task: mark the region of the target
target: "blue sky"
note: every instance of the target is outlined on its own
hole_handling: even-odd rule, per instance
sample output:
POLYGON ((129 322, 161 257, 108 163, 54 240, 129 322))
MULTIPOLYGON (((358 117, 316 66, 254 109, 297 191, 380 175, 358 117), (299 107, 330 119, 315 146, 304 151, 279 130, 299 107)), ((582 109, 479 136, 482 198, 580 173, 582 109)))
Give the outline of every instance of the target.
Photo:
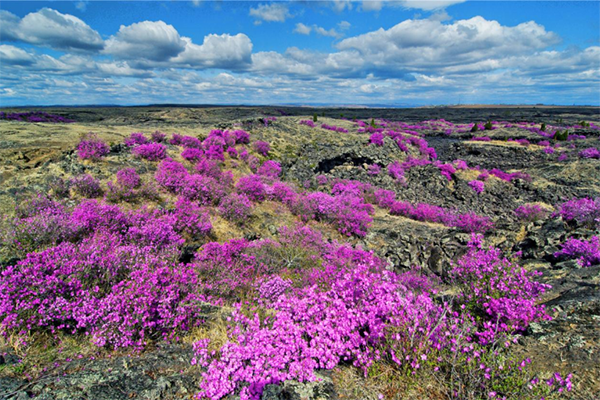
POLYGON ((57 2, 3 1, 0 5, 0 105, 48 105, 181 103, 196 104, 247 104, 428 105, 465 103, 576 104, 600 105, 600 1, 508 1, 414 0, 392 1, 337 1, 290 2, 214 1, 83 1, 57 2))

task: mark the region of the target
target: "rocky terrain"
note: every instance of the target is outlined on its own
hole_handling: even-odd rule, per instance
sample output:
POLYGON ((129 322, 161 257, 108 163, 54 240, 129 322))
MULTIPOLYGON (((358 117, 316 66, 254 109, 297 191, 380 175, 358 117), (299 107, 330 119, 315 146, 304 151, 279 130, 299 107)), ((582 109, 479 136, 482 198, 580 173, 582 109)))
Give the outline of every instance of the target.
MULTIPOLYGON (((563 376, 572 373, 573 390, 561 394, 570 399, 600 399, 600 266, 596 260, 587 267, 575 258, 556 255, 570 238, 589 240, 599 235, 600 222, 590 224, 573 221, 560 214, 560 205, 573 199, 600 199, 600 157, 586 157, 586 149, 600 149, 600 110, 596 108, 537 107, 384 109, 316 109, 285 107, 139 107, 135 108, 51 108, 43 111, 74 121, 69 123, 55 123, 0 120, 0 204, 5 232, 16 215, 15 208, 39 193, 57 198, 57 184, 87 173, 95 178, 107 193, 107 185, 122 168, 134 168, 144 181, 153 181, 160 168, 158 162, 134 156, 125 142, 132 132, 176 134, 207 140, 212 129, 247 131, 252 144, 262 140, 271 144, 267 155, 256 154, 256 161, 274 160, 281 168, 279 179, 300 190, 328 192, 334 182, 359 181, 370 185, 369 197, 377 189, 393 191, 397 202, 435 206, 461 218, 470 213, 490 219, 494 229, 485 230, 485 245, 493 245, 509 257, 518 252, 518 263, 527 270, 541 273, 535 280, 550 286, 537 301, 551 318, 537 320, 515 335, 512 351, 519 359, 531 359, 530 371, 541 379, 550 379, 556 371, 563 376), (101 160, 81 160, 76 149, 90 131, 111 148, 101 160), (544 213, 538 218, 521 218, 514 211, 524 205, 537 205, 544 213), (427 161, 404 168, 402 176, 392 174, 390 166, 412 158, 427 161), (408 151, 403 150, 397 137, 386 133, 391 130, 411 138, 408 151), (567 141, 542 135, 552 130, 569 131, 567 141), (424 139, 436 157, 423 157, 426 149, 413 138, 424 139), (481 172, 495 170, 514 175, 505 179, 493 173, 482 179, 481 172), (486 182, 479 194, 473 181, 486 182), (300 121, 314 121, 314 128, 300 121), (491 129, 482 126, 489 121, 491 129)), ((192 344, 223 325, 230 315, 230 305, 207 305, 201 316, 209 327, 182 333, 178 341, 153 338, 140 350, 93 345, 82 333, 6 330, 0 340, 0 399, 169 399, 192 398, 199 390, 205 369, 192 363, 195 356, 192 344)), ((466 252, 472 231, 443 221, 394 211, 379 201, 370 201, 374 205, 365 234, 347 234, 324 219, 310 222, 330 243, 334 241, 372 252, 396 273, 415 271, 440 285, 435 298, 441 302, 457 295, 451 269, 466 252)), ((333 368, 319 369, 317 382, 286 381, 264 385, 262 399, 405 398, 451 398, 431 373, 411 379, 401 379, 385 368, 366 377, 348 361, 333 368)), ((241 223, 232 223, 212 209, 208 212, 213 226, 209 235, 201 239, 187 237, 178 261, 190 262, 206 243, 244 238, 250 241, 279 240, 281 228, 302 221, 301 214, 275 201, 254 201, 251 216, 241 223)), ((254 172, 258 167, 226 155, 219 168, 231 171, 234 181, 254 172)), ((1 272, 27 256, 5 242, 0 250, 1 272)), ((174 197, 162 189, 158 198, 147 202, 157 207, 170 207, 174 197)), ((76 206, 84 196, 70 192, 61 199, 67 208, 76 206)), ((176 145, 168 144, 168 155, 183 163, 176 145)), ((124 209, 139 207, 122 201, 124 209)), ((28 111, 3 109, 5 113, 28 111)))

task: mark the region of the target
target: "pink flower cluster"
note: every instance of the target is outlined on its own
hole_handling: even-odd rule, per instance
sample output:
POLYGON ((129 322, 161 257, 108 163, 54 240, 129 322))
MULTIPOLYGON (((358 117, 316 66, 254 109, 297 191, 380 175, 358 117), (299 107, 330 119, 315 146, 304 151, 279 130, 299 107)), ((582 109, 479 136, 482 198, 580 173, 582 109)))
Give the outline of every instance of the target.
POLYGON ((301 125, 305 125, 313 128, 317 126, 316 125, 312 120, 302 120, 298 123, 301 125))
POLYGON ((348 133, 348 130, 344 128, 326 124, 325 123, 321 125, 321 128, 324 129, 336 132, 344 133, 348 133))
POLYGON ((600 226, 600 197, 594 199, 588 198, 576 199, 576 198, 563 203, 557 206, 558 214, 566 221, 573 221, 580 225, 589 226, 600 226))
POLYGON ((526 222, 533 222, 544 219, 550 214, 549 211, 536 204, 525 204, 520 206, 514 210, 516 217, 520 220, 526 222))
POLYGON ((578 262, 580 266, 587 267, 597 264, 600 264, 600 238, 597 236, 593 236, 588 240, 580 240, 573 238, 571 238, 564 243, 561 250, 553 254, 557 257, 574 258, 578 258, 578 262))
POLYGON ((110 147, 105 143, 101 140, 94 133, 89 133, 82 139, 78 145, 77 150, 78 155, 80 159, 98 160, 107 155, 110 151, 110 147))
POLYGON ((486 319, 483 323, 484 331, 478 335, 483 342, 491 342, 498 332, 523 331, 531 322, 541 319, 548 318, 543 307, 536 305, 536 300, 549 286, 533 280, 539 273, 529 271, 503 257, 499 250, 495 248, 482 248, 482 235, 473 235, 467 254, 460 259, 451 271, 456 283, 462 288, 461 299, 473 315, 485 315, 486 319))

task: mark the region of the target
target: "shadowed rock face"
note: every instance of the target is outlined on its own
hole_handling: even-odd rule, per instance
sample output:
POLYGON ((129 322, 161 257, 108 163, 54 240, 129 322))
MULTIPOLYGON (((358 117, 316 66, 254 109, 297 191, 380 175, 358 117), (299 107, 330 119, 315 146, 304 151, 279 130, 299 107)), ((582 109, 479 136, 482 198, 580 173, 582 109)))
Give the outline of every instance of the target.
MULTIPOLYGON (((472 211, 495 220, 495 230, 485 236, 490 242, 508 252, 522 252, 522 266, 543 272, 542 281, 554 287, 544 295, 544 301, 554 319, 534 324, 520 340, 519 353, 532 359, 541 376, 555 370, 576 372, 577 378, 574 399, 592 399, 600 390, 600 267, 580 268, 575 262, 558 259, 553 255, 569 237, 589 237, 599 232, 569 225, 558 219, 523 224, 516 219, 513 210, 524 203, 537 202, 554 205, 572 197, 600 197, 600 160, 579 159, 576 155, 581 149, 600 146, 598 131, 582 129, 576 133, 587 135, 589 139, 574 141, 568 161, 557 161, 557 154, 547 154, 538 146, 521 146, 507 139, 527 139, 534 143, 542 139, 534 133, 510 128, 485 132, 492 138, 491 142, 473 142, 471 132, 447 136, 442 132, 430 132, 424 137, 436 151, 441 162, 464 160, 470 166, 528 173, 532 181, 519 179, 509 183, 493 178, 478 196, 467 183, 477 177, 457 172, 450 183, 433 164, 413 168, 405 175, 406 183, 400 184, 386 173, 387 164, 407 157, 391 139, 385 138, 383 146, 369 145, 368 134, 357 133, 351 118, 384 118, 409 122, 443 118, 456 124, 494 120, 543 122, 562 118, 565 124, 600 120, 598 108, 444 108, 397 110, 317 109, 285 108, 286 116, 279 116, 278 107, 210 108, 137 108, 49 109, 49 113, 64 116, 76 122, 66 125, 31 124, 0 121, 0 211, 9 216, 24 195, 50 190, 50 177, 91 173, 100 179, 108 179, 125 166, 133 166, 141 174, 153 175, 156 166, 127 156, 127 149, 119 143, 132 132, 159 130, 203 137, 213 128, 243 127, 251 132, 253 140, 267 140, 272 147, 271 157, 281 163, 283 180, 316 189, 319 174, 334 178, 359 180, 397 193, 397 199, 413 203, 427 203, 463 212, 472 211), (73 150, 82 134, 93 131, 112 144, 110 154, 102 165, 80 162, 73 150), (298 121, 318 113, 319 120, 349 129, 348 135, 299 125, 298 121), (366 169, 375 163, 383 169, 379 175, 370 175, 366 169), (262 116, 275 115, 279 118, 266 128, 262 116), (340 113, 350 120, 339 120, 340 113)), ((183 344, 164 345, 133 355, 116 355, 110 358, 76 360, 49 370, 38 379, 30 381, 2 366, 15 365, 18 358, 13 350, 0 348, 0 398, 23 399, 35 396, 39 399, 168 399, 191 398, 198 391, 201 369, 191 367, 192 348, 183 344)), ((368 233, 364 238, 347 238, 352 244, 373 250, 399 271, 418 266, 426 273, 445 280, 451 266, 465 251, 470 235, 442 225, 415 221, 377 210, 368 233)), ((287 381, 280 385, 269 385, 262 397, 266 399, 333 399, 339 391, 326 375, 318 385, 287 381)), ((241 232, 248 238, 267 237, 276 231, 277 217, 266 214, 260 229, 241 232)), ((189 261, 197 248, 183 248, 180 261, 189 261)), ((15 264, 16 258, 1 258, 2 265, 15 264)), ((207 310, 207 320, 218 310, 207 310)))

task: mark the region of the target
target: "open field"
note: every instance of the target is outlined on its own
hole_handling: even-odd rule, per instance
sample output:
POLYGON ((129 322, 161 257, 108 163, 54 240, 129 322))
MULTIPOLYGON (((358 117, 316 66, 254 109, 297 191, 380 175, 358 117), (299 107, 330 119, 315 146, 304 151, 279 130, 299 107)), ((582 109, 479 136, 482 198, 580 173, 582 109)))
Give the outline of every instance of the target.
MULTIPOLYGON (((599 399, 600 380, 600 108, 588 107, 463 106, 405 109, 275 107, 146 107, 43 108, 44 112, 71 120, 68 124, 0 119, 0 209, 3 214, 0 258, 0 399, 180 399, 202 394, 205 398, 346 399, 540 398, 599 399)), ((39 110, 1 109, 6 114, 39 110)))

